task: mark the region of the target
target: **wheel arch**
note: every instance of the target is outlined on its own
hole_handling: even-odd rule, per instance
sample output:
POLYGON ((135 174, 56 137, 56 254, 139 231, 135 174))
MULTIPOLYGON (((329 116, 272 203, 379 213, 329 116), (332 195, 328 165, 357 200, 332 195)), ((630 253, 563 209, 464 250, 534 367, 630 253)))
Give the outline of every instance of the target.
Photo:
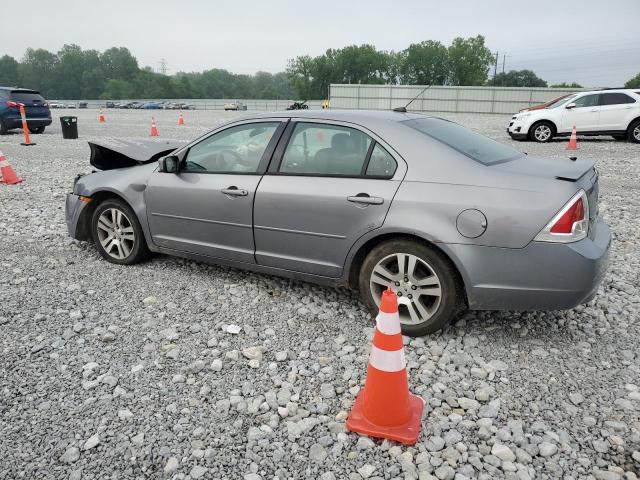
POLYGON ((640 116, 638 116, 630 121, 627 127, 626 131, 628 132, 633 124, 636 122, 640 121, 640 116))
POLYGON ((413 232, 394 231, 381 233, 370 238, 360 245, 351 257, 347 266, 348 270, 347 274, 345 275, 347 283, 350 288, 357 288, 360 271, 364 261, 369 252, 378 245, 387 241, 403 239, 418 243, 433 249, 441 254, 446 261, 450 264, 457 275, 456 281, 458 282, 464 295, 464 304, 468 305, 465 274, 465 270, 456 257, 448 250, 444 244, 431 241, 413 232))
POLYGON ((107 199, 117 199, 123 202, 131 208, 135 212, 132 206, 124 197, 113 191, 109 190, 100 190, 93 193, 91 196, 92 201, 88 204, 87 208, 84 208, 78 220, 76 231, 76 239, 88 241, 94 241, 91 232, 91 221, 96 208, 107 199))
POLYGON ((527 132, 529 139, 531 139, 533 128, 540 123, 547 123, 551 125, 552 127, 554 137, 558 132, 558 127, 554 121, 544 118, 535 121, 532 123, 527 132))

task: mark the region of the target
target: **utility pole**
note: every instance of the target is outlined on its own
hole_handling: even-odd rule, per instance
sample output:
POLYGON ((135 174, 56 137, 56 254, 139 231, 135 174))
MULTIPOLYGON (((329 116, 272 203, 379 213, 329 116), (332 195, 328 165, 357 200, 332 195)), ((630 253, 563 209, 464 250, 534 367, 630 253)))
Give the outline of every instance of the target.
POLYGON ((505 68, 506 54, 503 54, 502 71, 502 73, 505 73, 505 68))
POLYGON ((165 58, 162 58, 159 62, 159 71, 162 75, 166 75, 168 71, 168 67, 167 62, 165 58))
POLYGON ((497 74, 498 64, 499 55, 499 51, 496 51, 496 57, 494 71, 494 78, 495 78, 497 74))

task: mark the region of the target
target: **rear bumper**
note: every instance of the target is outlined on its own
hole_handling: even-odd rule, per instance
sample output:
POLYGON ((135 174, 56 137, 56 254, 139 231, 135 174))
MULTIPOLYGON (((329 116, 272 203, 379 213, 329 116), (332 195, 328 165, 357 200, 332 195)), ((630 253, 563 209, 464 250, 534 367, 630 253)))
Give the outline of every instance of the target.
MULTIPOLYGON (((38 118, 27 118, 27 123, 28 127, 36 127, 34 128, 51 125, 52 119, 49 117, 42 117, 38 118)), ((11 116, 7 117, 3 117, 2 120, 5 125, 8 129, 14 129, 22 127, 22 121, 20 116, 15 117, 11 116)))
POLYGON ((593 240, 588 238, 574 243, 564 244, 533 242, 523 249, 513 249, 466 245, 447 245, 452 255, 457 258, 464 278, 468 298, 469 308, 481 310, 564 310, 592 300, 607 269, 611 242, 611 234, 608 226, 600 220, 594 226, 595 230, 593 240))

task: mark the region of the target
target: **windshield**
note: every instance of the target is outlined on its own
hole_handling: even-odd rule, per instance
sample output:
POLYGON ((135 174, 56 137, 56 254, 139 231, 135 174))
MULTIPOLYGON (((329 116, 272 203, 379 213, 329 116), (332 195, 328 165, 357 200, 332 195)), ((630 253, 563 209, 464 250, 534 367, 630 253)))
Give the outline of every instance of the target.
POLYGON ((546 108, 557 108, 557 107, 562 105, 569 101, 573 100, 576 96, 575 94, 573 95, 565 96, 555 100, 554 102, 549 104, 546 108))
POLYGON ((475 160, 485 165, 490 165, 507 161, 522 157, 522 153, 518 151, 484 136, 471 131, 453 122, 437 118, 422 118, 400 122, 420 132, 441 142, 475 160))

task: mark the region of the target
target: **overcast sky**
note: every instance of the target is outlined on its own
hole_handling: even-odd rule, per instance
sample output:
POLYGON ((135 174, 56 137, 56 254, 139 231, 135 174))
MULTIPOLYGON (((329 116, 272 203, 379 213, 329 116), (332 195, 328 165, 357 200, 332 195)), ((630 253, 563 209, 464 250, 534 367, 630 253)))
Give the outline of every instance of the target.
MULTIPOLYGON (((576 81, 586 86, 619 86, 640 71, 640 0, 525 1, 475 0, 314 0, 225 1, 205 0, 31 0, 11 22, 7 17, 0 28, 0 55, 8 54, 20 59, 28 46, 56 51, 65 43, 75 43, 86 49, 103 50, 113 46, 127 46, 142 65, 158 69, 162 58, 166 59, 170 73, 201 70, 216 67, 239 73, 253 73, 259 70, 274 72, 284 70, 288 59, 302 54, 319 55, 327 49, 356 44, 370 43, 383 50, 402 50, 411 43, 432 39, 448 45, 454 37, 484 35, 489 49, 500 52, 499 72, 506 53, 506 70, 530 68, 548 82, 576 81)), ((11 7, 5 6, 3 13, 11 18, 11 7)))

